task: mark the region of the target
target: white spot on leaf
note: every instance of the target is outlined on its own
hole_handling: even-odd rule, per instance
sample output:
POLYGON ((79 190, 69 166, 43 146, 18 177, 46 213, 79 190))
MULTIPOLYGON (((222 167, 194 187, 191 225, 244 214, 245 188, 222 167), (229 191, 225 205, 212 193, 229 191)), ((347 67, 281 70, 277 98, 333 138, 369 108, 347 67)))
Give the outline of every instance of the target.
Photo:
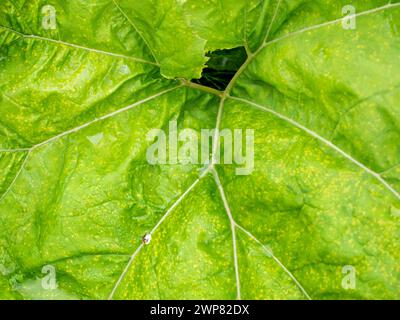
POLYGON ((123 65, 119 68, 119 72, 122 74, 126 75, 131 74, 131 70, 130 70, 129 66, 125 65, 123 65))
POLYGON ((150 233, 147 233, 142 239, 143 244, 148 245, 151 241, 152 236, 151 235, 150 233))
POLYGON ((400 217, 400 209, 397 208, 393 206, 391 208, 391 214, 395 217, 400 217))
POLYGON ((93 136, 88 136, 87 138, 93 145, 97 146, 101 141, 104 137, 104 134, 102 133, 98 133, 100 134, 97 134, 93 136))

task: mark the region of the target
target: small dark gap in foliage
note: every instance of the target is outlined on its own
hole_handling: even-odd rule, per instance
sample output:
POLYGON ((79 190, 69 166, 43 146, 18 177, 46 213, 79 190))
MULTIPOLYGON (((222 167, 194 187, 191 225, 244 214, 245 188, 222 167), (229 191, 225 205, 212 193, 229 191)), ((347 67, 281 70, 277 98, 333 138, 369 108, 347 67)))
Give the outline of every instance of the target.
POLYGON ((220 91, 224 91, 233 77, 246 60, 247 56, 246 51, 244 47, 238 47, 233 49, 217 50, 209 53, 206 55, 210 58, 207 63, 207 67, 203 69, 202 76, 200 79, 193 79, 192 82, 198 84, 215 89, 220 91))

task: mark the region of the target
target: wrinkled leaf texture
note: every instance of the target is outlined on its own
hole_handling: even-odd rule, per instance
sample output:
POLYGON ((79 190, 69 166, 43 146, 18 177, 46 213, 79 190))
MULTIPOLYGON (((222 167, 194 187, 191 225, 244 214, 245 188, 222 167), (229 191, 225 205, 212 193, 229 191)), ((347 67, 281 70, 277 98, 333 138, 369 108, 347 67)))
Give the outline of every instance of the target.
POLYGON ((0 7, 0 299, 398 299, 400 295, 399 245, 400 179, 400 1, 351 0, 357 11, 356 30, 345 30, 342 26, 342 8, 350 3, 343 0, 89 0, 2 0, 0 7), (207 171, 196 165, 149 165, 146 160, 147 132, 154 128, 167 128, 170 120, 177 120, 180 129, 237 128, 255 130, 255 171, 249 176, 235 176, 235 165, 218 165, 207 171), (200 77, 207 60, 207 51, 240 47, 247 48, 248 58, 223 94, 185 81, 200 77), (41 286, 42 267, 53 265, 57 273, 57 289, 47 291, 41 286), (42 8, 51 4, 57 11, 57 29, 42 29, 42 8), (343 289, 343 266, 352 266, 356 271, 356 287, 352 290, 343 289), (142 235, 154 230, 151 243, 146 247, 141 244, 142 235))

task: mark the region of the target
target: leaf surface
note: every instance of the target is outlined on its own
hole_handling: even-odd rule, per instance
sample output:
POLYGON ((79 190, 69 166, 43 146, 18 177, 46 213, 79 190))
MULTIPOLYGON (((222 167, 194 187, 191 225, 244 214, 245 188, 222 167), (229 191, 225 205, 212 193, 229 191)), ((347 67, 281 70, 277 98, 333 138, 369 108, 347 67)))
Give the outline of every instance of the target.
POLYGON ((400 3, 396 1, 355 1, 357 29, 343 30, 342 11, 347 1, 286 0, 216 1, 169 0, 7 1, 0 3, 0 257, 0 299, 398 299, 400 279, 399 259, 400 161, 400 3), (202 129, 253 129, 255 133, 254 170, 250 175, 237 176, 237 165, 175 163, 167 165, 150 165, 145 155, 152 142, 146 137, 153 128, 169 131, 171 120, 178 124, 178 133, 189 127, 199 136, 202 129), (188 81, 200 78, 209 51, 235 48, 244 46, 249 56, 223 93, 188 81), (56 8, 57 28, 45 31, 42 23, 44 5, 56 8), (43 284, 47 265, 55 268, 57 287, 49 290, 43 284), (356 271, 356 286, 350 289, 342 284, 349 266, 356 271), (151 244, 143 245, 142 237, 151 232, 151 244))

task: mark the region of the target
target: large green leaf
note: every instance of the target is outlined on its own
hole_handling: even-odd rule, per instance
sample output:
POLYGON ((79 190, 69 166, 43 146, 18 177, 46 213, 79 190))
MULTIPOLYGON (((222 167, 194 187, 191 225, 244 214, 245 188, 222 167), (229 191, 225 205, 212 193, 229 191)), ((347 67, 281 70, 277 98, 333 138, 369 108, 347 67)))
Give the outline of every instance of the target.
POLYGON ((347 1, 305 0, 198 1, 186 0, 133 1, 117 0, 3 0, 0 9, 0 299, 400 299, 399 234, 400 200, 400 1, 356 0, 356 29, 343 29, 342 18, 347 1), (154 127, 168 131, 170 121, 176 121, 179 131, 189 127, 199 133, 204 129, 253 129, 255 133, 254 171, 248 175, 236 175, 237 166, 212 163, 207 166, 183 164, 151 165, 145 155, 152 142, 145 138, 154 127), (223 93, 188 81, 200 77, 210 50, 228 49, 244 46, 249 56, 223 93), (56 28, 43 28, 44 7, 49 5, 56 10, 56 28), (42 283, 50 265, 56 272, 57 288, 46 288, 42 283), (355 287, 342 286, 348 268, 355 270, 355 287), (148 246, 141 239, 147 233, 153 236, 148 246))

